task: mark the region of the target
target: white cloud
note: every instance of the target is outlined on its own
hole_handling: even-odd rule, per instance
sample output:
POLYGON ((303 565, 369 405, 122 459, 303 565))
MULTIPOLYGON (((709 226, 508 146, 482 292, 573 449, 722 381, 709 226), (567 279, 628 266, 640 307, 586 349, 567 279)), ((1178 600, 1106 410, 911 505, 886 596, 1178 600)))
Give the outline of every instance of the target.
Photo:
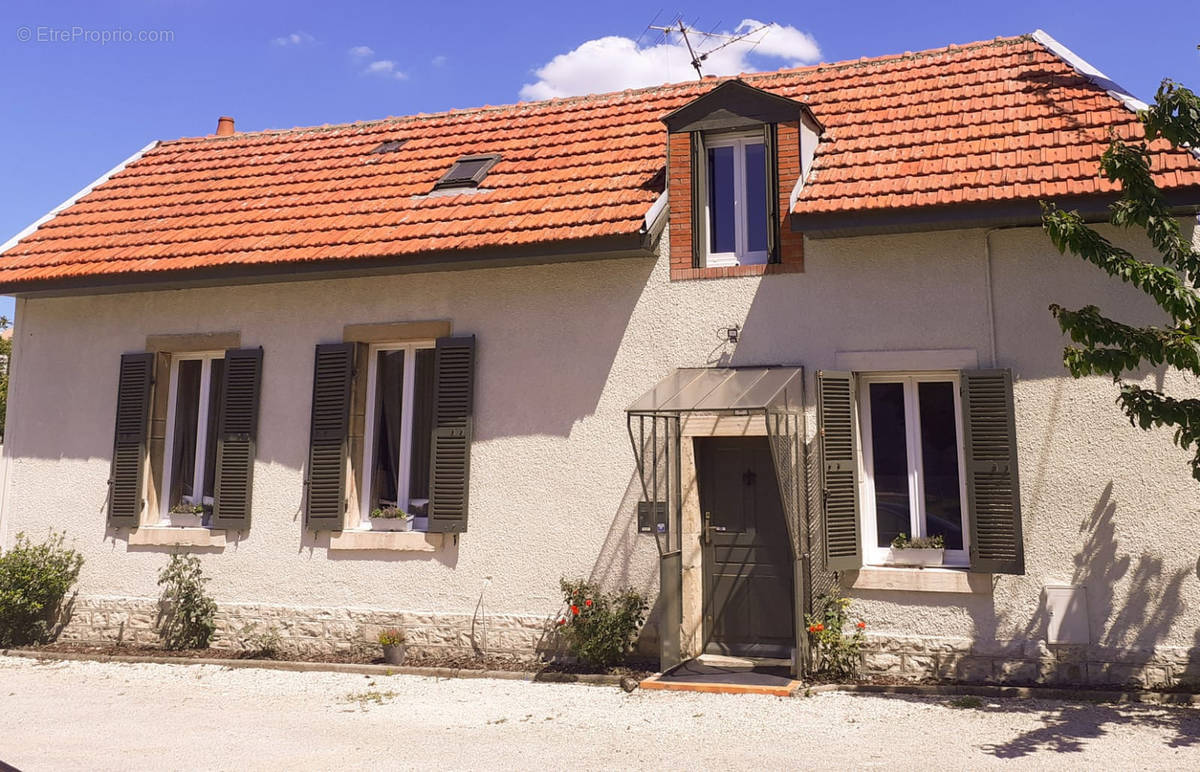
POLYGON ((273 45, 281 47, 292 46, 299 46, 314 43, 316 42, 316 38, 307 32, 299 31, 284 36, 278 37, 272 40, 273 45))
POLYGON ((373 75, 404 80, 408 78, 407 73, 397 69, 395 61, 389 60, 377 60, 369 63, 363 71, 363 75, 373 75))
POLYGON ((440 67, 446 64, 448 60, 447 56, 443 55, 437 55, 431 60, 431 64, 435 67, 440 67))
POLYGON ((371 56, 375 53, 370 47, 363 45, 353 47, 348 50, 350 56, 356 59, 364 59, 371 56))
MULTIPOLYGON (((539 80, 524 85, 520 91, 520 99, 533 100, 619 90, 690 79, 696 77, 687 48, 677 32, 664 42, 643 47, 627 37, 610 36, 589 40, 571 51, 557 56, 534 72, 539 80)), ((726 38, 691 35, 692 45, 698 52, 713 51, 701 64, 705 75, 728 75, 759 70, 754 61, 761 59, 773 59, 769 67, 794 66, 817 61, 821 51, 812 36, 793 27, 776 23, 764 24, 752 19, 745 19, 731 32, 720 33, 724 35, 743 33, 761 26, 766 27, 744 39, 714 50, 726 42, 726 38)))

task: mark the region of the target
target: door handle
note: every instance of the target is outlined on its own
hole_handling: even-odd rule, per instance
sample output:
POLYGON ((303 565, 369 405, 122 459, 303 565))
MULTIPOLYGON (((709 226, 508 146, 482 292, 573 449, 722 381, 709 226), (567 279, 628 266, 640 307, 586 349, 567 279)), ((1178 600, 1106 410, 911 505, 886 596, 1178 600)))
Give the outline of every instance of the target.
POLYGON ((711 512, 705 512, 702 536, 702 542, 706 545, 712 544, 711 529, 711 512))

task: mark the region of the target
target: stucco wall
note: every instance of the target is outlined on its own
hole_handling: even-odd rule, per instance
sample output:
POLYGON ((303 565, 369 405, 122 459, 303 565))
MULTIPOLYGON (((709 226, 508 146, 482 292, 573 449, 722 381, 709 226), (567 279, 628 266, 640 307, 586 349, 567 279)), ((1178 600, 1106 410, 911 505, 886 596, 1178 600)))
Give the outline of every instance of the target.
MULTIPOLYGON (((666 257, 375 278, 20 301, 7 444, 10 486, 3 538, 65 528, 87 557, 79 589, 87 597, 154 597, 156 573, 170 550, 106 539, 104 512, 119 353, 142 350, 147 334, 240 330, 243 345, 266 347, 252 529, 245 539, 202 557, 218 602, 472 614, 488 580, 483 608, 494 613, 544 617, 558 608, 557 579, 579 574, 654 591, 658 569, 653 541, 634 533, 635 474, 622 410, 674 367, 713 364, 804 364, 811 384, 814 370, 834 367, 838 351, 973 349, 980 362, 1015 370, 1027 575, 997 577, 992 595, 858 591, 856 607, 880 638, 927 637, 975 642, 1036 640, 1044 634, 1040 589, 1048 583, 1086 584, 1093 642, 1119 650, 1200 646, 1200 491, 1167 433, 1133 430, 1113 405, 1116 389, 1103 379, 1070 380, 1061 367, 1062 338, 1046 305, 1095 303, 1129 321, 1155 319, 1149 303, 1072 257, 1058 255, 1038 229, 957 231, 807 242, 805 273, 706 281, 669 282, 666 257), (478 335, 477 407, 469 533, 436 553, 335 553, 301 529, 300 510, 314 343, 340 340, 346 323, 451 318, 455 332, 478 335), (744 327, 737 347, 718 341, 717 328, 737 323, 744 327), (985 244, 990 240, 993 304, 988 302, 985 244)), ((1177 393, 1197 393, 1196 384, 1174 382, 1177 393)))

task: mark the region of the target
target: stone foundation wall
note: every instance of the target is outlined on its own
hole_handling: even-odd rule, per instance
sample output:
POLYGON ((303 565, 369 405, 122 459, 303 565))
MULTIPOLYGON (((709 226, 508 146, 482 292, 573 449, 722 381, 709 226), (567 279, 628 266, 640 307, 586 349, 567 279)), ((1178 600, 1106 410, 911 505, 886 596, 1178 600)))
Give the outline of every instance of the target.
POLYGON ((1169 688, 1180 686, 1200 686, 1200 650, 1177 647, 1158 647, 1152 650, 1116 650, 1093 646, 1048 645, 1041 641, 984 642, 958 639, 872 636, 868 638, 863 651, 864 673, 870 676, 883 676, 908 680, 934 680, 959 682, 1169 688))
MULTIPOLYGON (((253 649, 263 636, 276 635, 285 650, 325 654, 348 653, 363 647, 377 648, 377 636, 383 628, 396 627, 405 630, 410 648, 415 652, 483 653, 526 658, 556 652, 556 640, 549 620, 543 617, 497 614, 473 615, 420 612, 401 612, 356 608, 317 608, 256 604, 222 604, 217 609, 214 648, 253 649)), ((76 599, 71 609, 70 618, 58 639, 65 642, 159 644, 155 626, 159 616, 158 602, 154 599, 89 597, 76 599)))

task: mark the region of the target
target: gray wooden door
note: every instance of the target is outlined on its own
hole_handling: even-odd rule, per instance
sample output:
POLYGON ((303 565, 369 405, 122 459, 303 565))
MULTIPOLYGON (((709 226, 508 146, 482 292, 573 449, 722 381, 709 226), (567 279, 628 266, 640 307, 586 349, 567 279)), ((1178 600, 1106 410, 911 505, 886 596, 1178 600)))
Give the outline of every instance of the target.
POLYGON ((767 657, 790 657, 794 642, 793 591, 792 563, 786 526, 768 440, 764 437, 698 438, 696 442, 697 473, 704 540, 704 564, 706 652, 767 657))

